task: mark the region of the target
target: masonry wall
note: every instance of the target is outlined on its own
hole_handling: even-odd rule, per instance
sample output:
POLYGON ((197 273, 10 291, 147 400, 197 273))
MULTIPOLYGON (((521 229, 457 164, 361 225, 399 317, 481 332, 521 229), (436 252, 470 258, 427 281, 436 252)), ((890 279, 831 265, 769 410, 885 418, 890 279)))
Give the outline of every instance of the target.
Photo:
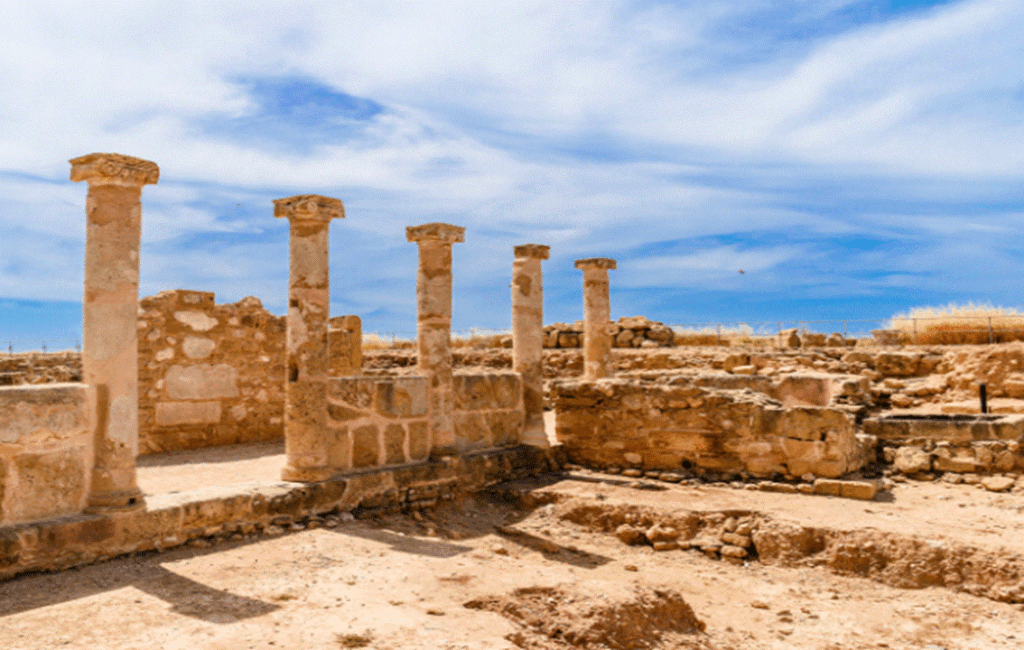
MULTIPOLYGON (((419 462, 427 460, 431 448, 428 423, 428 378, 414 375, 383 377, 343 377, 329 380, 327 390, 331 466, 342 471, 419 462)), ((457 445, 461 452, 518 445, 521 437, 525 418, 520 375, 511 373, 455 374, 454 379, 455 408, 454 423, 457 445)))
POLYGON ((559 381, 554 384, 557 438, 565 447, 569 462, 600 468, 612 467, 725 474, 744 474, 763 478, 777 473, 790 476, 840 477, 863 466, 872 446, 860 443, 852 417, 839 408, 802 406, 786 407, 765 395, 749 390, 708 389, 677 377, 676 383, 620 379, 559 381))
POLYGON ((140 454, 281 438, 283 433, 285 358, 285 319, 266 311, 258 299, 249 296, 234 304, 216 305, 213 293, 172 289, 141 300, 139 320, 139 386, 140 454))
POLYGON ((22 522, 81 512, 85 506, 93 461, 94 395, 92 389, 82 384, 59 383, 36 386, 0 387, 0 525, 22 522))

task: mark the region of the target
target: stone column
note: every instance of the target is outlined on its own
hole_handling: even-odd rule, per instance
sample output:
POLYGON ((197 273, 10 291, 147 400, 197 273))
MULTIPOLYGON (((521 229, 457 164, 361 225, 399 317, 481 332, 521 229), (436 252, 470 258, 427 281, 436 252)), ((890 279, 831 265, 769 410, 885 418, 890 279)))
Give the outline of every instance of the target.
POLYGON ((545 430, 543 414, 543 313, 542 261, 549 258, 549 246, 533 244, 515 246, 511 289, 512 299, 513 370, 522 376, 524 396, 525 422, 522 443, 547 448, 549 444, 545 430))
POLYGON ((290 225, 289 247, 290 251, 289 292, 286 341, 287 355, 285 417, 286 466, 282 469, 282 479, 287 481, 318 482, 327 480, 334 473, 329 464, 329 441, 327 435, 326 379, 329 360, 329 227, 331 219, 345 217, 343 203, 338 199, 317 195, 299 195, 274 201, 274 217, 289 219, 290 225))
POLYGON ((608 258, 590 258, 575 261, 575 267, 583 271, 584 327, 584 379, 597 379, 609 376, 610 372, 612 343, 609 329, 610 321, 610 296, 608 270, 616 268, 616 261, 608 258))
POLYGON ((160 171, 156 163, 118 154, 94 153, 71 160, 71 181, 88 181, 83 313, 83 382, 95 387, 97 423, 94 440, 94 461, 86 512, 101 513, 143 508, 145 502, 136 480, 136 458, 138 451, 138 345, 137 339, 139 260, 141 225, 141 192, 144 185, 157 183, 160 171))
POLYGON ((418 318, 417 333, 419 374, 429 377, 431 456, 436 457, 456 454, 453 418, 453 388, 451 344, 452 284, 452 244, 463 242, 465 228, 443 223, 430 223, 407 228, 407 241, 418 243, 419 263, 417 282, 417 302, 418 318))

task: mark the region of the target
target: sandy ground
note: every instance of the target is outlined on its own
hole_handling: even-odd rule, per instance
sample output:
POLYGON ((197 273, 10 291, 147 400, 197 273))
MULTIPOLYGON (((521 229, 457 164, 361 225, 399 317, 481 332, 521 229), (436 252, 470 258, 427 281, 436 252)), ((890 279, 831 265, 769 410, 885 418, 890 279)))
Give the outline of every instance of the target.
MULTIPOLYGON (((734 566, 691 551, 656 552, 648 546, 627 546, 610 534, 596 533, 556 515, 552 505, 526 507, 497 491, 416 515, 398 515, 250 539, 213 548, 191 548, 127 558, 52 575, 25 576, 0 585, 0 647, 6 650, 48 648, 254 648, 293 649, 362 647, 382 649, 580 648, 518 623, 515 614, 532 603, 556 629, 578 622, 581 605, 615 628, 635 626, 635 617, 619 611, 649 589, 681 596, 706 627, 704 632, 649 629, 632 648, 846 649, 873 648, 1024 648, 1024 612, 1021 608, 940 588, 909 590, 892 588, 867 579, 841 577, 819 568, 784 568, 753 562, 734 566), (490 598, 506 614, 470 606, 490 598)), ((554 494, 568 502, 632 505, 661 510, 743 508, 815 525, 896 530, 1015 551, 1024 551, 1024 497, 1018 494, 994 494, 963 485, 909 484, 898 486, 889 502, 864 502, 733 489, 671 486, 664 490, 643 489, 618 477, 579 472, 559 480, 540 482, 533 494, 554 494)), ((240 464, 255 462, 236 451, 240 464)))

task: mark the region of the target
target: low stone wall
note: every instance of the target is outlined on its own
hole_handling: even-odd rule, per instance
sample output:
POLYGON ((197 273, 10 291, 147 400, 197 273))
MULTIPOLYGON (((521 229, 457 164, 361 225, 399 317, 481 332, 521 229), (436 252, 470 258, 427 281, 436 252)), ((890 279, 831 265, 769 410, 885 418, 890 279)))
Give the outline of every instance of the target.
MULTIPOLYGON (((428 458, 431 446, 428 422, 428 402, 429 378, 417 375, 387 377, 360 376, 330 379, 327 386, 328 416, 331 439, 329 464, 342 471, 420 462, 428 458)), ((521 377, 514 373, 488 373, 484 374, 455 374, 453 387, 455 400, 453 420, 458 450, 464 452, 519 444, 523 428, 524 414, 521 377)))
POLYGON ((95 398, 92 389, 82 384, 57 383, 45 385, 0 388, 0 525, 81 512, 86 503, 93 462, 93 447, 95 398))
POLYGON ((666 383, 631 379, 575 380, 553 382, 552 392, 555 400, 557 438, 565 447, 568 461, 595 468, 624 467, 647 470, 690 471, 699 474, 713 473, 762 477, 778 474, 796 478, 807 474, 834 479, 863 467, 875 449, 872 441, 859 439, 852 417, 840 408, 803 406, 788 408, 764 395, 750 390, 721 390, 702 387, 681 376, 666 383))
POLYGON ((493 484, 560 469, 562 461, 557 454, 532 447, 518 446, 394 468, 373 468, 362 473, 317 484, 305 485, 282 482, 198 489, 194 491, 148 496, 146 509, 111 515, 69 515, 38 522, 0 526, 0 580, 7 580, 21 573, 65 569, 131 553, 173 548, 193 542, 203 545, 262 534, 280 534, 291 523, 322 526, 325 518, 345 512, 404 511, 426 507, 459 494, 483 489, 493 484))
MULTIPOLYGON (((608 324, 613 347, 628 348, 671 347, 674 343, 674 333, 672 329, 660 322, 650 320, 642 316, 624 317, 608 324)), ((556 323, 544 327, 543 347, 548 348, 583 348, 584 332, 584 321, 576 321, 572 323, 556 323)))

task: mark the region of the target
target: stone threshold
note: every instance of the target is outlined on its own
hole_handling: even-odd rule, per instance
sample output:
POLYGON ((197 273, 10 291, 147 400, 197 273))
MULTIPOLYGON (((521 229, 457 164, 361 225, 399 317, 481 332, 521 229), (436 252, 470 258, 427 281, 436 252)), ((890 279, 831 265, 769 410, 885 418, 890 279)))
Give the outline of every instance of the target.
POLYGON ((198 540, 213 542, 327 515, 351 512, 416 510, 463 493, 477 491, 502 482, 560 470, 565 463, 562 448, 544 449, 522 445, 407 465, 376 468, 337 476, 326 482, 314 484, 259 480, 225 486, 208 486, 180 492, 148 495, 145 509, 101 515, 78 514, 0 527, 0 582, 25 573, 57 571, 135 553, 173 548, 198 540))

